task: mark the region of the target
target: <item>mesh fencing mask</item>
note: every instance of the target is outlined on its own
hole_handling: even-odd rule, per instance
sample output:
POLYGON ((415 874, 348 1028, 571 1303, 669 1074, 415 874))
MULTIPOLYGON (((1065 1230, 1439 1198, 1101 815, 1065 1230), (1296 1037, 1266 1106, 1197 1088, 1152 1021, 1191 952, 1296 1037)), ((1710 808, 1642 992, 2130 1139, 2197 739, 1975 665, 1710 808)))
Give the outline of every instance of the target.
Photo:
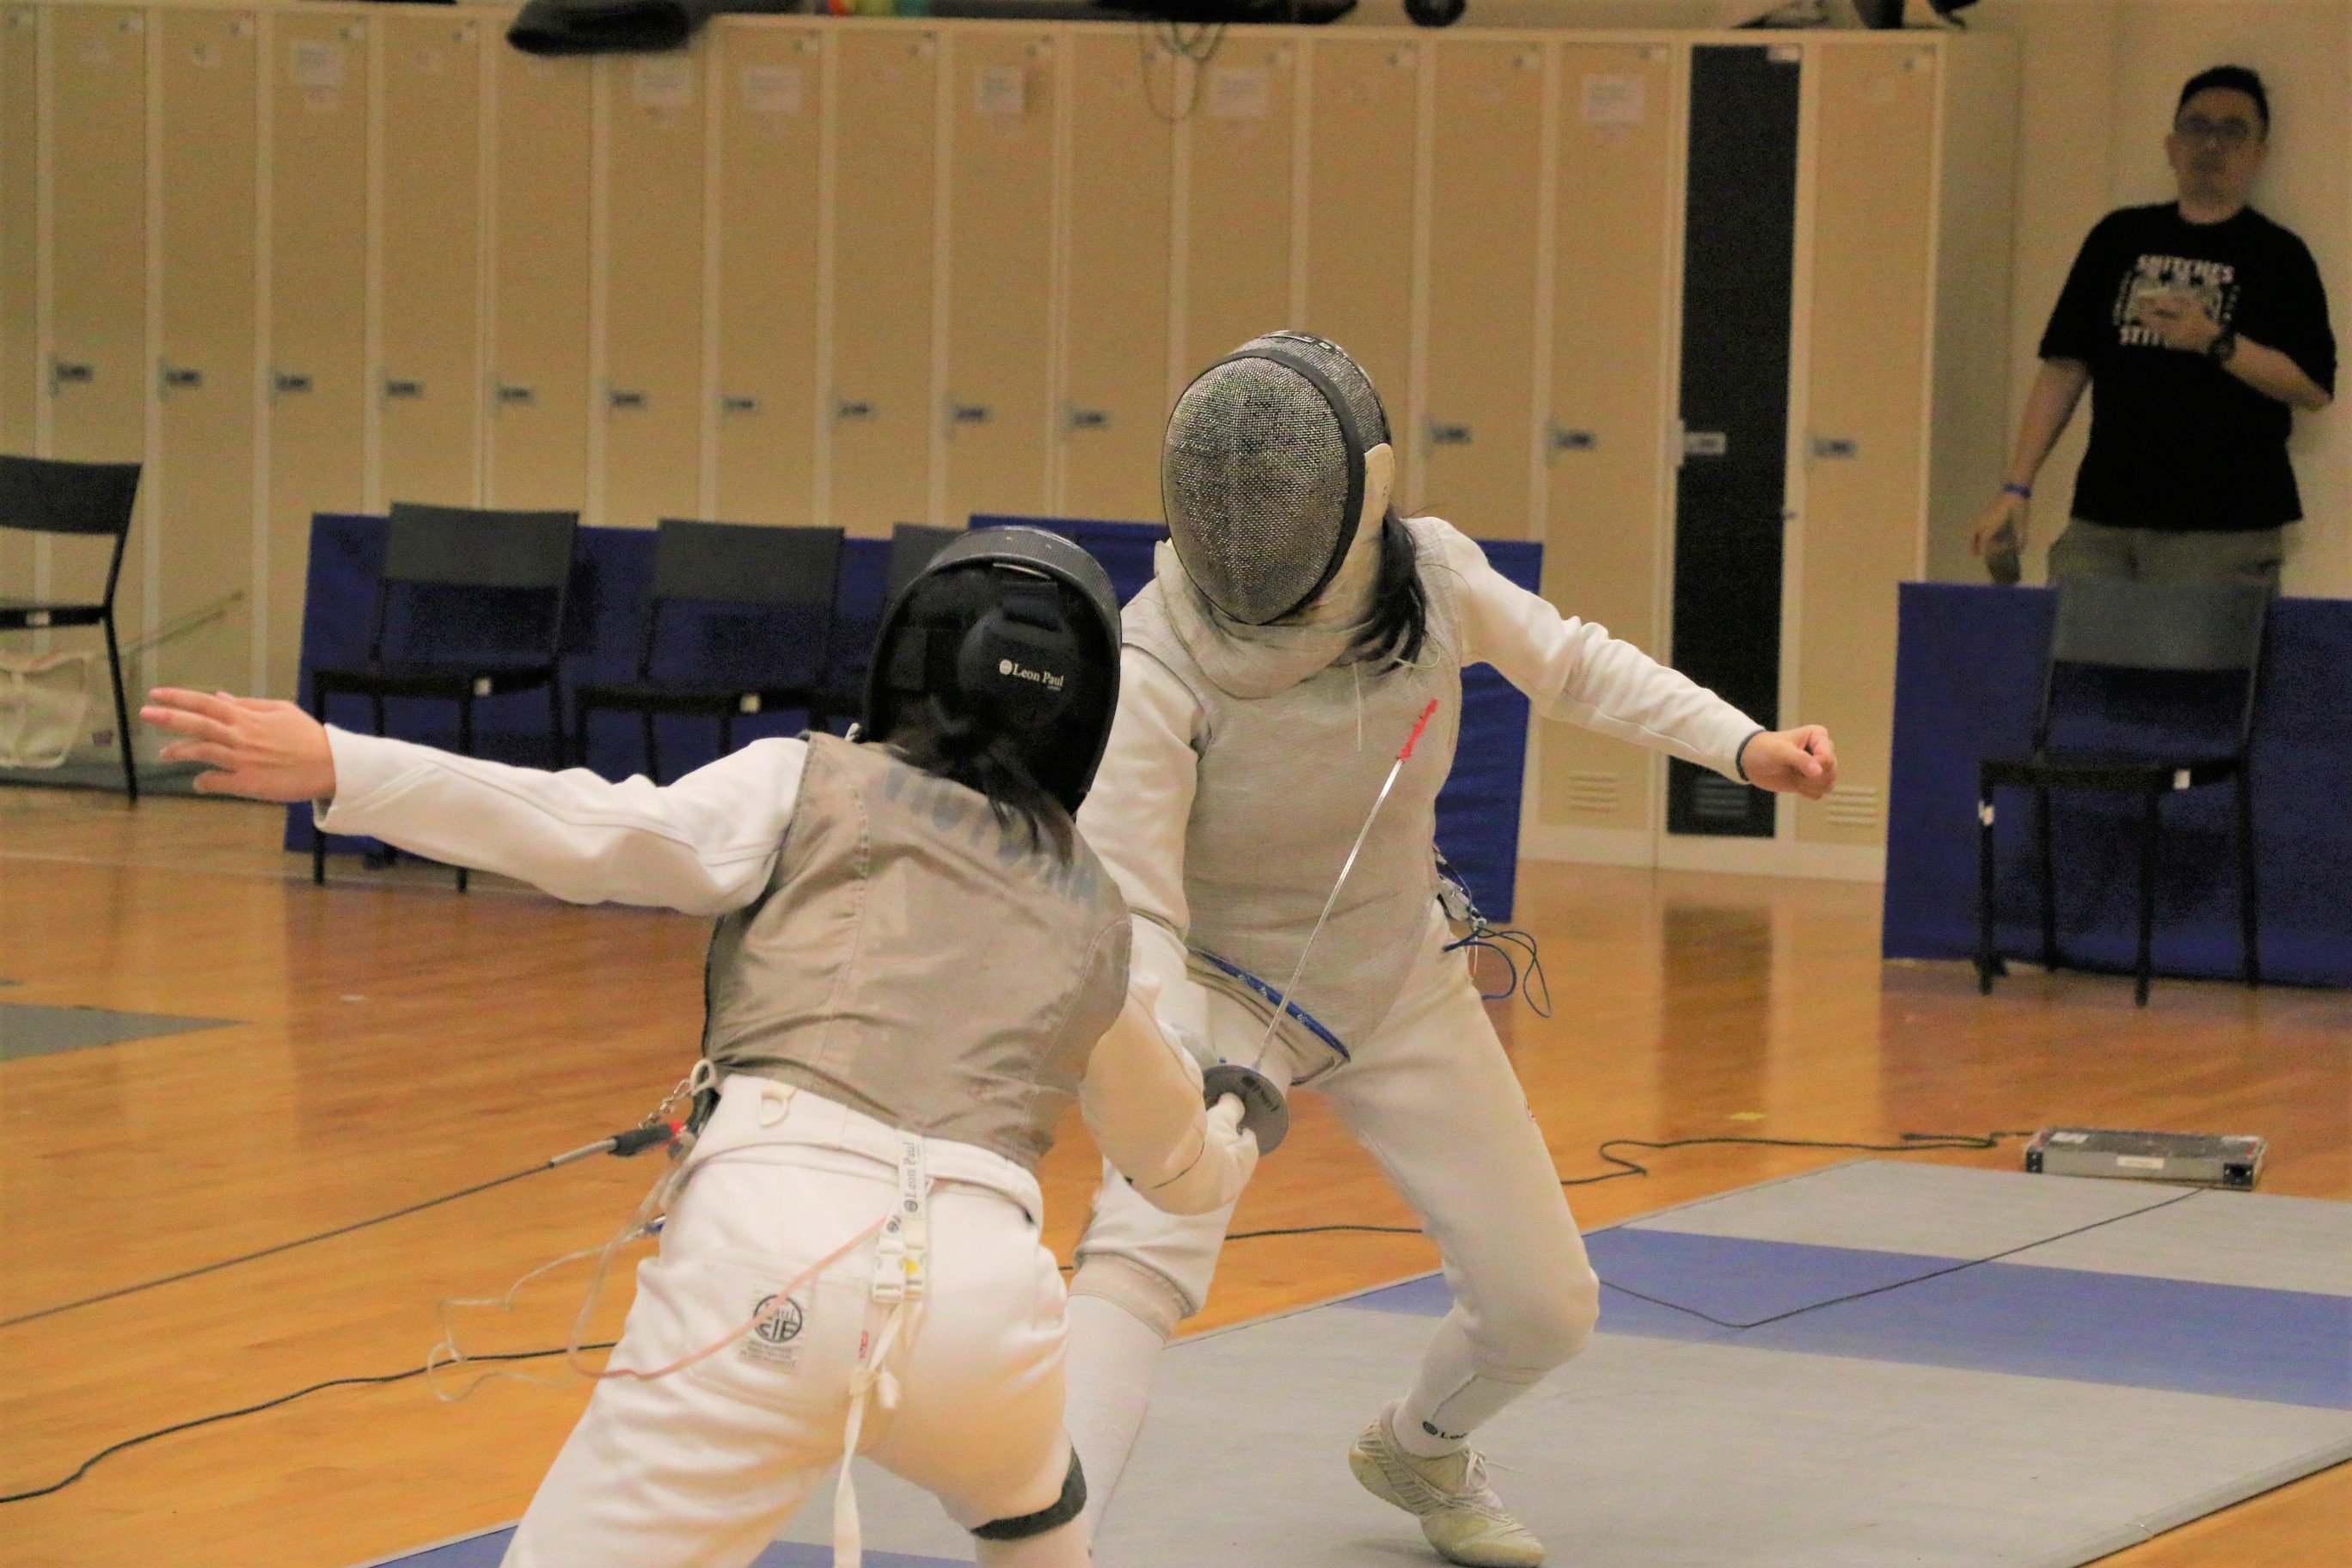
POLYGON ((1365 452, 1390 438, 1384 413, 1368 375, 1335 343, 1286 331, 1255 338, 1196 377, 1179 400, 1169 422, 1162 463, 1163 501, 1175 551, 1194 584, 1219 612, 1244 625, 1270 625, 1309 605, 1336 574, 1357 533, 1366 484, 1365 452))

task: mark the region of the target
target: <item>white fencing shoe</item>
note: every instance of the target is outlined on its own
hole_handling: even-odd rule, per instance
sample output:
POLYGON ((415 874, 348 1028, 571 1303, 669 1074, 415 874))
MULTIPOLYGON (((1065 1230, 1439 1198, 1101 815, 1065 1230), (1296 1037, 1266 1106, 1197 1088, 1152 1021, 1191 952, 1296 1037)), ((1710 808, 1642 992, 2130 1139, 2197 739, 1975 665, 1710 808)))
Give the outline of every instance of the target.
POLYGON ((1349 1468, 1360 1483, 1376 1496, 1418 1517, 1427 1540, 1446 1561, 1472 1568, 1536 1568, 1545 1558, 1541 1542, 1506 1510, 1486 1479, 1484 1458, 1466 1447, 1443 1458, 1426 1458, 1409 1454, 1397 1445, 1390 1428, 1391 1407, 1374 1418, 1349 1452, 1349 1468))

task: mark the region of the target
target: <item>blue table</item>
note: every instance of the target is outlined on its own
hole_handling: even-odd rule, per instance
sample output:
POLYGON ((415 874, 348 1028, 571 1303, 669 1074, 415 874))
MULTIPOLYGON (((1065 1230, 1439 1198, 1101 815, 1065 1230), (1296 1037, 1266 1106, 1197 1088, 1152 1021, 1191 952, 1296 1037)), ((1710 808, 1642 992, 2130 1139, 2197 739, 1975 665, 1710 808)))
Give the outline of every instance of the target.
MULTIPOLYGON (((1977 761, 1989 753, 2028 750, 2056 595, 2046 590, 1914 583, 1902 586, 1883 941, 1886 957, 1968 959, 1975 945, 1977 761)), ((2253 757, 2264 978, 2287 983, 2352 986, 2352 600, 2282 599, 2273 607, 2253 757)), ((2167 798, 2153 962, 2158 974, 2235 978, 2240 965, 2231 791, 2223 786, 2177 794, 2167 798)), ((2087 966, 2128 969, 2134 953, 2137 799, 2060 793, 2053 813, 2061 952, 2087 966)), ((2031 959, 2041 951, 2034 858, 2023 793, 2003 793, 1996 928, 2004 952, 2031 959)))
MULTIPOLYGON (((1438 805, 1439 844, 1491 919, 1507 921, 1513 905, 1528 710, 1527 701, 1489 668, 1468 671, 1457 761, 1438 805)), ((656 535, 648 530, 583 528, 578 534, 562 670, 567 693, 582 681, 633 679, 656 535)), ((303 665, 358 662, 366 655, 386 524, 381 517, 322 514, 313 518, 301 642, 303 665)), ((880 615, 887 560, 887 540, 845 541, 831 683, 837 694, 836 730, 857 711, 866 654, 880 615)), ((1150 581, 1153 549, 1166 530, 1143 523, 974 516, 973 526, 1024 522, 1051 529, 1081 542, 1103 563, 1123 602, 1150 581)), ((477 753, 529 765, 548 765, 545 695, 527 691, 478 704, 477 753)), ((657 721, 666 776, 674 778, 715 758, 717 726, 705 719, 666 717, 657 721)), ((585 764, 612 779, 644 768, 634 717, 607 714, 593 725, 585 764)), ((388 733, 445 747, 455 743, 455 708, 447 703, 394 700, 386 704, 388 733)), ((1485 547, 1499 572, 1533 591, 1541 571, 1539 544, 1495 541, 1485 547)), ((787 711, 738 719, 737 742, 801 731, 807 716, 787 711)), ((335 721, 363 731, 370 721, 365 703, 345 699, 330 714, 335 721)), ((289 812, 286 847, 308 850, 309 807, 289 812)), ((330 851, 358 854, 377 847, 371 839, 331 837, 330 851)), ((700 643, 709 660, 720 658, 726 640, 719 626, 700 643)), ((697 674, 691 633, 685 666, 664 671, 687 680, 697 674)))

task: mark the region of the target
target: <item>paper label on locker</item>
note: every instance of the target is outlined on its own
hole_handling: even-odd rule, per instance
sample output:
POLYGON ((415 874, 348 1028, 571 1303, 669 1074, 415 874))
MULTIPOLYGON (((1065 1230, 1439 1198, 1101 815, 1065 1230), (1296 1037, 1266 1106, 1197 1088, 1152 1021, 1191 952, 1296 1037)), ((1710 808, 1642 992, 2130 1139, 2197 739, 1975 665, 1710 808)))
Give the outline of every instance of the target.
POLYGON ((1223 119, 1263 119, 1270 115, 1272 103, 1271 73, 1264 67, 1226 67, 1212 68, 1208 73, 1206 108, 1212 117, 1223 119))
POLYGON ((289 81, 293 86, 308 89, 337 89, 345 85, 348 50, 342 43, 324 40, 293 40, 289 46, 289 81))
POLYGON ((1025 110, 1025 73, 1019 66, 982 66, 975 75, 974 109, 979 115, 1017 117, 1025 110))
POLYGON ((1621 75, 1587 75, 1581 79, 1581 116, 1587 123, 1631 125, 1643 122, 1646 118, 1646 82, 1643 77, 1621 75))
POLYGON ((636 106, 656 110, 684 110, 692 104, 692 64, 687 60, 653 59, 636 61, 632 73, 632 100, 636 106))
POLYGON ((801 114, 804 100, 803 74, 799 67, 772 64, 756 64, 744 67, 741 77, 742 103, 746 112, 756 115, 782 117, 801 114))

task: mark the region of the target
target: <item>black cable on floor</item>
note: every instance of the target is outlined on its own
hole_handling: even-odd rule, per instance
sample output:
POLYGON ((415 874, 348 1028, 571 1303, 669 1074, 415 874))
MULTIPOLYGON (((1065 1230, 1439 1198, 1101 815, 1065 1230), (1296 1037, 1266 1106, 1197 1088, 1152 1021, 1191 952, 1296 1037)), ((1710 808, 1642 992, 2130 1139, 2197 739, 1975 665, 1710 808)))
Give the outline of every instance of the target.
POLYGON ((552 1161, 413 1204, 398 1209, 201 1266, 51 1306, 0 1321, 1 1330, 197 1277, 367 1228, 481 1193, 556 1168, 552 1161))
MULTIPOLYGON (((257 1404, 184 1421, 135 1436, 100 1449, 80 1464, 71 1474, 50 1485, 33 1489, 0 1495, 0 1505, 33 1500, 58 1492, 78 1481, 106 1458, 162 1437, 278 1407, 314 1393, 339 1386, 388 1384, 423 1376, 428 1369, 421 1365, 394 1373, 330 1379, 257 1404)), ((568 1353, 563 1347, 533 1351, 471 1355, 466 1360, 479 1363, 508 1363, 555 1357, 568 1353)), ((581 1351, 612 1349, 617 1341, 581 1344, 581 1351)))
MULTIPOLYGON (((1660 1152, 1703 1145, 1731 1145, 1904 1153, 1946 1151, 1987 1151, 1996 1149, 2002 1140, 2032 1136, 2029 1131, 2001 1131, 1986 1134, 1904 1133, 1893 1143, 1734 1136, 1712 1136, 1658 1142, 1625 1138, 1607 1140, 1597 1148, 1598 1157, 1620 1168, 1594 1175, 1562 1179, 1562 1187, 1577 1186, 1651 1173, 1647 1167, 1610 1152, 1620 1147, 1660 1152)), ((1227 1242, 1338 1232, 1406 1235, 1424 1234, 1419 1226, 1360 1224, 1328 1224, 1230 1233, 1227 1242)))

